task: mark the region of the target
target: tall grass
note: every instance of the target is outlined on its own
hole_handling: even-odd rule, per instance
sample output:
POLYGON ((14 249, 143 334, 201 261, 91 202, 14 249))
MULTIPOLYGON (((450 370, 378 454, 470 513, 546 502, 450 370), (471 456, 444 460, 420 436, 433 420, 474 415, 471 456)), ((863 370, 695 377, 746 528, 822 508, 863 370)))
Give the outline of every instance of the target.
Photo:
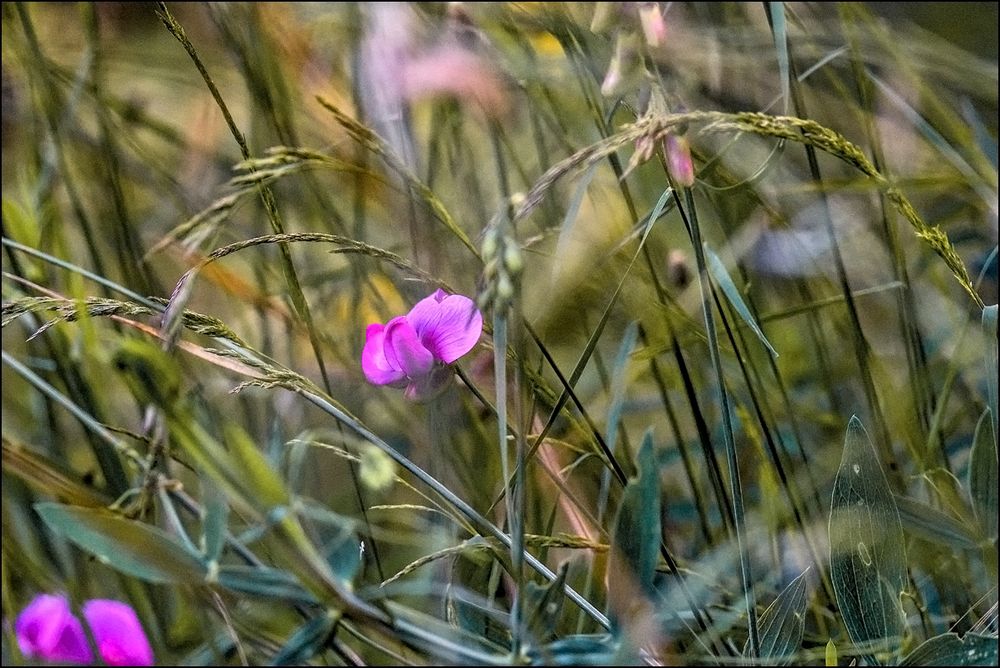
POLYGON ((137 611, 160 664, 823 664, 997 664, 997 60, 994 3, 940 16, 984 43, 960 42, 857 3, 115 4, 3 4, 3 662, 25 664, 12 621, 39 592, 127 601, 137 611), (366 326, 399 316, 437 289, 474 298, 484 317, 484 334, 439 392, 423 402, 366 381, 361 362, 366 326))

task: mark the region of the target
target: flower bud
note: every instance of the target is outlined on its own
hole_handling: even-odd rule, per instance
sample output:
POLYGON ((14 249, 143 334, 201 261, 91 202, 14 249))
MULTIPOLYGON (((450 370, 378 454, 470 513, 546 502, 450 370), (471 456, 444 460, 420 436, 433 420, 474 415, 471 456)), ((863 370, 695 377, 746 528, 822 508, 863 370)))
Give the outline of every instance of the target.
POLYGON ((671 134, 666 137, 664 144, 669 174, 679 186, 690 188, 695 183, 695 174, 688 141, 685 137, 671 134))
POLYGON ((601 93, 606 97, 611 97, 623 91, 629 84, 633 82, 640 70, 641 66, 638 50, 638 35, 622 31, 616 36, 615 50, 610 64, 601 86, 601 93))
POLYGON ((666 34, 666 26, 658 3, 654 2, 648 2, 641 5, 639 9, 639 15, 642 28, 647 44, 651 47, 658 47, 664 43, 666 34))

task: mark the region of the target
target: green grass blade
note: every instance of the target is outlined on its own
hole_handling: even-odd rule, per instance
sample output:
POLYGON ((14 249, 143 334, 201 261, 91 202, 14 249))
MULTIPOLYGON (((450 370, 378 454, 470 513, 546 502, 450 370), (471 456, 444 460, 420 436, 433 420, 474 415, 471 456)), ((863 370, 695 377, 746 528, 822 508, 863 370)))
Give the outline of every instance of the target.
POLYGON ((781 84, 784 109, 786 114, 790 103, 790 73, 786 22, 783 2, 768 2, 767 6, 775 47, 781 84))
POLYGON ((778 353, 770 343, 750 311, 721 259, 705 242, 704 247, 708 268, 712 278, 722 289, 727 298, 738 314, 773 356, 778 358, 778 353))

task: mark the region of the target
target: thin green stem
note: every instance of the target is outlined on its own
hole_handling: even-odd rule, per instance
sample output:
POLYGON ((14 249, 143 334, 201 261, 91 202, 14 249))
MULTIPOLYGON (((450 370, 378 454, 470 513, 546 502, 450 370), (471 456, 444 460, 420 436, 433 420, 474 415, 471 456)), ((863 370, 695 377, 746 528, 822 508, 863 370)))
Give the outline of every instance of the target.
MULTIPOLYGON (((717 381, 724 437, 730 476, 730 488, 734 520, 734 530, 740 557, 741 579, 748 618, 748 639, 750 655, 755 658, 760 657, 760 640, 756 612, 756 600, 750 560, 749 548, 745 543, 745 513, 738 459, 736 451, 729 397, 726 389, 712 307, 710 280, 703 248, 693 195, 688 187, 684 191, 692 243, 695 253, 705 323, 711 360, 717 381)), ((678 201, 678 210, 684 215, 684 209, 678 201)))

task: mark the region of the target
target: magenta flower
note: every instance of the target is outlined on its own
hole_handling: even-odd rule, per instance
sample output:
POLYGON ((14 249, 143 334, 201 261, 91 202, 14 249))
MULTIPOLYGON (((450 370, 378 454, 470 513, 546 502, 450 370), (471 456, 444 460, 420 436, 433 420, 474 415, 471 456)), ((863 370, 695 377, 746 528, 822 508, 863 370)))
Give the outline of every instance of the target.
POLYGON ((104 599, 95 599, 86 602, 83 607, 83 614, 92 632, 103 662, 111 666, 152 666, 154 662, 153 652, 138 617, 132 607, 119 601, 104 599))
POLYGON ((411 400, 426 400, 442 388, 451 376, 447 366, 470 351, 478 341, 482 331, 482 316, 470 298, 460 295, 450 295, 439 289, 415 305, 407 315, 395 317, 386 324, 373 323, 366 328, 366 340, 362 355, 362 368, 367 379, 373 384, 407 388, 404 395, 411 400))
POLYGON ((20 613, 15 622, 15 632, 20 650, 25 657, 48 661, 81 664, 89 664, 93 662, 93 656, 88 644, 81 622, 71 612, 68 600, 63 596, 41 594, 35 597, 31 603, 20 613))
MULTIPOLYGON (((60 663, 91 664, 94 660, 82 623, 72 613, 66 596, 41 594, 37 596, 20 614, 15 623, 15 632, 21 652, 28 658, 60 663)), ((84 603, 83 613, 92 633, 103 663, 114 666, 150 666, 154 664, 153 653, 138 617, 132 608, 125 603, 103 599, 95 599, 84 603)))

